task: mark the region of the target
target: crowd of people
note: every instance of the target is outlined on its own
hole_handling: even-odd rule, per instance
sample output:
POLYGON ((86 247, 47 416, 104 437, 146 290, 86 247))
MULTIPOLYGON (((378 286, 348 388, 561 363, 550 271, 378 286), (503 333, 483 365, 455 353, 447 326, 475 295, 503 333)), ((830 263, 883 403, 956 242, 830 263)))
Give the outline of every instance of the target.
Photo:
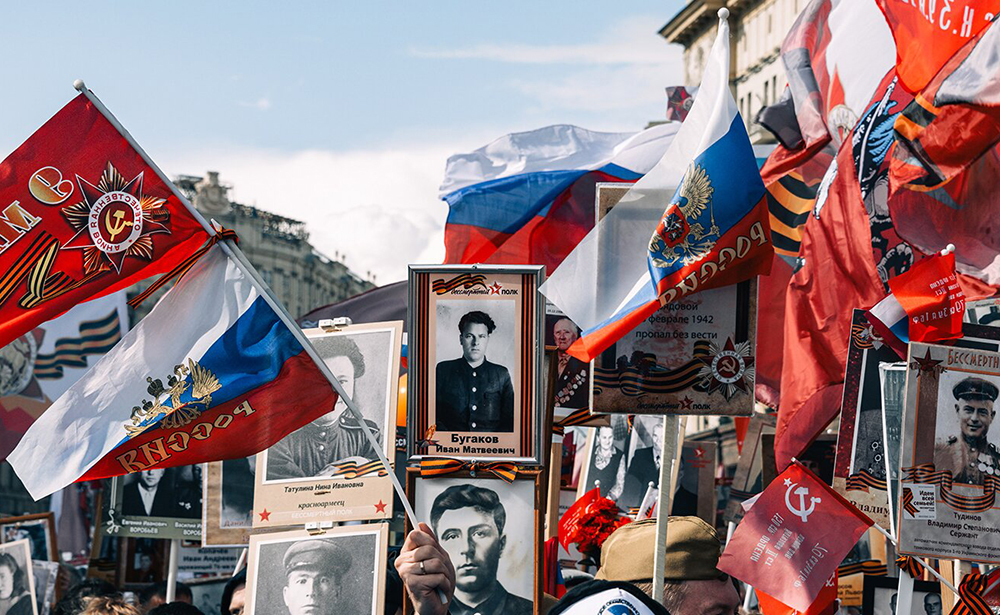
MULTIPOLYGON (((582 573, 567 580, 568 592, 559 600, 545 593, 539 611, 544 615, 596 615, 610 604, 628 605, 631 609, 607 611, 648 615, 735 615, 741 602, 741 584, 716 568, 723 547, 716 530, 698 517, 677 517, 669 518, 664 576, 665 584, 662 602, 653 601, 653 550, 656 527, 655 519, 628 523, 611 534, 602 547, 600 566, 594 578, 582 573)), ((507 615, 511 608, 494 608, 496 588, 480 587, 483 575, 468 573, 466 561, 454 561, 430 527, 423 523, 409 533, 401 549, 390 553, 385 594, 385 615, 402 615, 404 597, 410 599, 415 615, 507 615), (485 597, 482 602, 470 601, 469 596, 485 597), (474 603, 465 604, 459 597, 474 603)), ((166 602, 167 583, 153 583, 130 599, 109 582, 89 578, 71 587, 56 604, 52 615, 243 615, 248 591, 245 568, 226 583, 218 608, 209 612, 192 604, 192 592, 186 584, 177 583, 173 602, 166 602)), ((311 565, 321 569, 319 559, 306 555, 286 558, 285 604, 289 615, 333 615, 340 612, 337 599, 343 589, 339 578, 321 580, 309 575, 311 565)), ((502 539, 503 528, 498 528, 498 536, 502 539)))

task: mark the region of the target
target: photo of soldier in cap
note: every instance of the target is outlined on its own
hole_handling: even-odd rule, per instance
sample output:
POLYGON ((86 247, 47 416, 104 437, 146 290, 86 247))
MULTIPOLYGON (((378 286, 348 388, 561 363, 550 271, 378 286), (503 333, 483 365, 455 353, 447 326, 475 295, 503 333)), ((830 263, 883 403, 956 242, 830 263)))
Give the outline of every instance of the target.
POLYGON ((938 408, 936 437, 934 451, 934 465, 936 471, 947 471, 952 475, 954 482, 983 487, 987 475, 1000 475, 1000 451, 996 443, 997 434, 989 438, 990 428, 996 414, 994 406, 1000 391, 993 378, 957 373, 958 378, 946 380, 948 374, 942 375, 938 408))
POLYGON ((293 534, 254 536, 251 543, 251 574, 248 581, 253 597, 253 612, 271 615, 338 615, 342 613, 377 613, 379 579, 386 566, 378 552, 384 552, 386 546, 380 543, 381 529, 366 529, 345 527, 313 536, 303 536, 304 532, 295 532, 296 538, 285 537, 293 534))
POLYGON ((534 514, 535 481, 517 480, 510 484, 500 480, 436 479, 416 479, 415 507, 418 517, 427 519, 455 568, 455 593, 448 612, 454 615, 530 615, 533 611, 535 533, 534 514))
POLYGON ((437 303, 437 361, 435 377, 435 423, 437 431, 509 433, 514 431, 515 386, 516 380, 506 365, 516 364, 514 345, 514 302, 507 300, 477 301, 452 301, 442 300, 437 303))

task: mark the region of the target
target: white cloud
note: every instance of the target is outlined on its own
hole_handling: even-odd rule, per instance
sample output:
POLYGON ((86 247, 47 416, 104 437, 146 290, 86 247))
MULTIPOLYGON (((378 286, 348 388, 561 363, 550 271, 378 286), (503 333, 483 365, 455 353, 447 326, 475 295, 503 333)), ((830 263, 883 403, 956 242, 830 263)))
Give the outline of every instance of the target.
POLYGON ((238 104, 243 107, 253 108, 262 111, 267 111, 272 107, 272 103, 270 99, 266 97, 262 97, 254 101, 239 101, 238 104))
POLYGON ((362 150, 341 152, 314 150, 288 153, 266 150, 198 150, 193 154, 161 156, 168 173, 203 175, 207 169, 220 171, 220 181, 233 185, 230 196, 233 200, 306 222, 311 244, 331 258, 335 252, 346 256, 345 263, 358 274, 374 273, 378 284, 404 280, 408 263, 441 263, 444 257, 443 234, 447 205, 436 197, 447 157, 468 147, 464 145, 440 145, 405 147, 382 150, 362 150))

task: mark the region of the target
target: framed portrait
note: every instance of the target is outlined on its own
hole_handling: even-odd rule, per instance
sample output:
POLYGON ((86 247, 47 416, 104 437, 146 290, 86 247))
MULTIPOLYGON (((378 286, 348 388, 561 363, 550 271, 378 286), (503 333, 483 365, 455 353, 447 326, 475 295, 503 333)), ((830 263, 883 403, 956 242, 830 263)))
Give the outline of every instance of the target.
POLYGON ((624 489, 626 472, 628 465, 627 457, 630 443, 631 431, 625 415, 612 415, 610 426, 585 427, 587 435, 582 451, 577 450, 577 459, 582 459, 580 475, 577 485, 578 498, 593 488, 598 488, 601 496, 618 502, 624 489))
POLYGON ((992 351, 917 343, 910 343, 907 365, 900 465, 899 553, 1000 564, 1000 537, 992 530, 1000 524, 1000 504, 996 500, 996 491, 1000 484, 1000 428, 991 427, 996 415, 995 403, 1000 393, 1000 354, 992 351))
POLYGON ((542 464, 541 432, 545 405, 541 403, 544 307, 538 289, 543 277, 543 266, 409 266, 409 295, 408 451, 411 459, 427 456, 445 456, 458 459, 505 460, 534 465, 542 464))
POLYGON ((119 550, 118 561, 118 577, 123 585, 128 588, 140 588, 151 583, 162 581, 166 579, 171 541, 158 539, 129 537, 117 541, 119 550))
MULTIPOLYGON (((338 521, 392 518, 392 488, 391 479, 361 427, 343 400, 338 400, 329 413, 297 430, 256 457, 252 522, 253 528, 269 528, 322 521, 338 521)), ((311 329, 304 331, 318 353, 358 406, 368 427, 375 435, 382 453, 391 460, 394 456, 396 414, 403 322, 396 321, 354 325, 333 330, 311 329)))
POLYGON ((56 600, 56 590, 59 567, 59 563, 54 561, 44 561, 32 560, 32 569, 36 598, 36 607, 39 615, 48 615, 54 607, 56 600))
POLYGON ((1000 298, 993 297, 979 300, 966 302, 966 310, 964 315, 963 322, 994 327, 1000 326, 1000 298))
MULTIPOLYGON (((886 530, 890 530, 890 519, 896 517, 889 504, 896 501, 898 493, 889 498, 887 478, 887 468, 898 468, 898 447, 891 450, 887 443, 893 441, 898 445, 903 387, 900 374, 889 374, 885 381, 879 366, 901 360, 870 325, 863 310, 856 309, 853 314, 838 435, 833 488, 886 530), (889 401, 898 400, 898 404, 886 406, 883 402, 883 392, 889 393, 889 401)), ((1000 342, 1000 327, 963 323, 963 337, 955 341, 956 346, 990 349, 997 349, 1000 342)))
MULTIPOLYGON (((828 433, 824 433, 819 436, 797 457, 798 461, 828 485, 833 481, 837 436, 828 433)), ((766 432, 761 435, 762 443, 762 479, 765 487, 773 481, 779 473, 774 452, 775 434, 766 432)))
POLYGON ((300 530, 263 535, 253 535, 250 541, 248 562, 246 615, 272 615, 286 613, 311 613, 315 615, 332 615, 342 613, 365 615, 381 615, 383 611, 386 574, 388 527, 383 523, 334 527, 316 535, 300 530))
POLYGON ((191 590, 192 594, 192 604, 200 610, 205 615, 213 615, 219 612, 222 596, 226 585, 231 578, 228 576, 210 579, 192 579, 185 582, 191 590))
MULTIPOLYGON (((863 586, 862 615, 895 615, 898 586, 898 579, 889 577, 868 575, 863 576, 863 586)), ((939 583, 926 581, 914 581, 914 587, 910 613, 922 615, 942 615, 942 604, 939 583)))
MULTIPOLYGON (((408 468, 407 493, 418 519, 427 520, 456 569, 455 610, 478 612, 482 615, 529 615, 537 613, 534 605, 541 604, 542 582, 542 516, 541 505, 544 487, 539 469, 519 471, 515 480, 510 483, 481 471, 474 475, 457 472, 446 477, 422 478, 418 468, 408 468)), ((404 613, 413 613, 408 600, 404 607, 404 613)))
POLYGON ((762 434, 766 433, 771 435, 775 434, 776 416, 757 413, 751 417, 744 440, 744 446, 736 467, 723 518, 724 523, 732 522, 737 523, 743 518, 745 513, 741 503, 762 492, 766 485, 763 480, 762 434))
POLYGON ((607 424, 609 418, 604 415, 596 415, 590 411, 590 388, 592 362, 584 362, 568 354, 567 350, 581 335, 581 329, 555 305, 547 301, 544 330, 546 352, 550 353, 555 364, 549 402, 554 406, 553 419, 555 423, 568 420, 571 425, 594 425, 607 424))
POLYGON ((0 545, 0 578, 5 577, 10 580, 0 585, 0 615, 39 615, 31 556, 31 541, 27 539, 22 539, 0 545))
POLYGON ((109 479, 107 505, 104 511, 104 532, 114 536, 171 539, 188 539, 201 537, 202 527, 202 465, 190 465, 168 468, 153 468, 109 479))
POLYGON ((221 461, 204 464, 202 538, 202 546, 232 546, 248 544, 252 523, 254 480, 256 469, 256 454, 245 458, 221 461))
POLYGON ((56 539, 55 516, 53 512, 42 513, 13 517, 6 517, 0 518, 0 545, 23 539, 29 540, 31 548, 31 560, 60 562, 56 539))

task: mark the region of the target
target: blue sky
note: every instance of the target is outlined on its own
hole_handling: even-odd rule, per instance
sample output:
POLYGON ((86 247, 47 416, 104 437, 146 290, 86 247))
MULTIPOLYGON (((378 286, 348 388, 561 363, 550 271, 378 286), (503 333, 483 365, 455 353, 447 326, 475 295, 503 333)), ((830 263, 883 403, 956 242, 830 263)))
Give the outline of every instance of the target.
POLYGON ((443 255, 442 232, 447 209, 437 195, 447 155, 479 147, 504 134, 556 123, 570 123, 596 130, 633 131, 664 115, 663 87, 683 82, 679 48, 667 45, 656 32, 683 4, 682 0, 472 3, 448 0, 425 3, 383 2, 93 2, 18 3, 7 8, 0 30, 6 54, 0 70, 6 92, 0 116, 0 151, 9 152, 74 95, 72 80, 82 77, 169 175, 218 170, 237 200, 306 221, 320 251, 345 253, 347 264, 362 274, 372 270, 381 284, 404 278, 406 262, 439 262, 443 255))

